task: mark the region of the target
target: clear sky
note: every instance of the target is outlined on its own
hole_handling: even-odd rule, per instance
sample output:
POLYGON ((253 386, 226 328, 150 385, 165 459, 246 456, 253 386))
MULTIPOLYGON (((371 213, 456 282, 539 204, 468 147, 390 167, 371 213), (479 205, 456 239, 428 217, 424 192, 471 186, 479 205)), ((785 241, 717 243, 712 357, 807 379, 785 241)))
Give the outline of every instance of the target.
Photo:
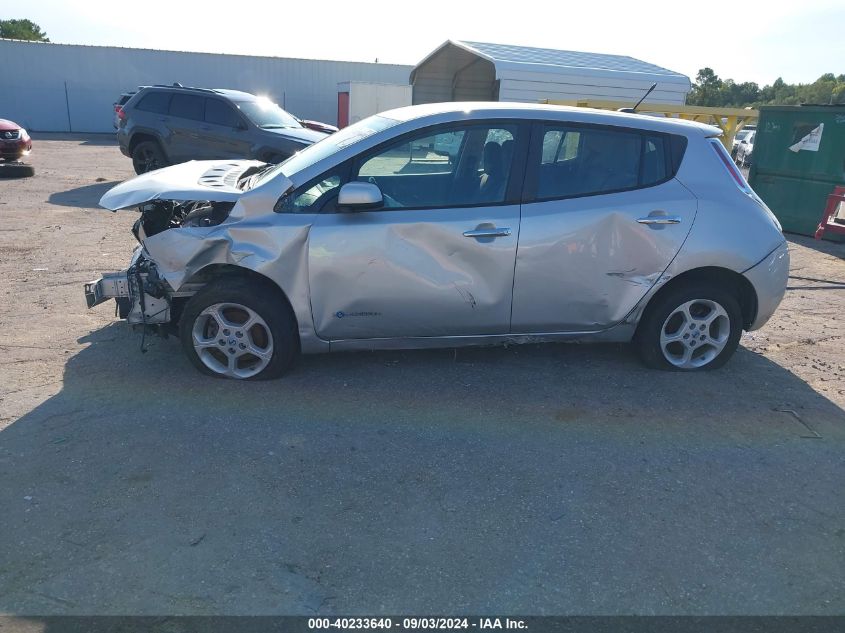
POLYGON ((415 64, 447 38, 628 55, 695 77, 698 69, 709 65, 723 78, 766 84, 781 76, 788 82, 811 82, 826 72, 845 73, 845 0, 746 0, 739 2, 712 2, 617 0, 573 1, 560 0, 460 1, 429 0, 415 1, 356 0, 311 2, 208 0, 0 0, 0 18, 30 18, 41 26, 53 42, 309 58, 415 64))

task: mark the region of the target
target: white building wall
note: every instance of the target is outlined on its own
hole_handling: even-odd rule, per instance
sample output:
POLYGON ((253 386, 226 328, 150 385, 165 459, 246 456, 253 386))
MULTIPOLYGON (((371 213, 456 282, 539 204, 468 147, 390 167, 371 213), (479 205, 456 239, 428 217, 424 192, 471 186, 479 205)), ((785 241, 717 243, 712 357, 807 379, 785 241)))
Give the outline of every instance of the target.
POLYGON ((28 129, 41 131, 112 132, 113 104, 121 93, 142 85, 180 83, 186 86, 235 89, 271 97, 285 109, 302 118, 337 123, 337 83, 348 80, 407 84, 411 66, 349 62, 264 57, 53 44, 0 40, 0 67, 7 69, 0 92, 0 118, 12 119, 28 129))
POLYGON ((352 124, 372 115, 392 109, 403 107, 411 105, 412 87, 408 84, 389 84, 365 82, 343 82, 338 85, 338 91, 349 92, 349 110, 348 123, 352 124))
MULTIPOLYGON (((629 102, 633 105, 646 93, 654 81, 653 79, 627 79, 619 77, 601 77, 572 74, 547 74, 515 73, 500 79, 499 101, 537 102, 543 99, 558 100, 569 100, 584 99, 629 102)), ((676 105, 684 105, 689 86, 678 82, 665 82, 658 79, 656 87, 644 102, 676 105)))

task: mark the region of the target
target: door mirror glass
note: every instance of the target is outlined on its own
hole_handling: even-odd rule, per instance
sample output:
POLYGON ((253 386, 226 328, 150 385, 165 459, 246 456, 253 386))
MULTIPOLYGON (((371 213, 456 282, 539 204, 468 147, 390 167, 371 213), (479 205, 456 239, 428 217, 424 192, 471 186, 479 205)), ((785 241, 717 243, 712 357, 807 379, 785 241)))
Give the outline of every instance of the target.
POLYGON ((351 211, 373 209, 383 207, 383 199, 382 192, 376 184, 369 182, 349 182, 341 187, 338 196, 338 206, 342 209, 346 209, 351 211))

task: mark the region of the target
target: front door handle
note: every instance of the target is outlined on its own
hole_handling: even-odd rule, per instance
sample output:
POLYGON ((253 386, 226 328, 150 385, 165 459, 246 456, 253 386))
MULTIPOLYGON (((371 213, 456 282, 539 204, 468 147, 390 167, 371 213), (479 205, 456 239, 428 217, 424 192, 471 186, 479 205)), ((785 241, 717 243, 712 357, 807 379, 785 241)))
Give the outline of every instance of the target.
POLYGON ((511 235, 511 229, 506 227, 498 228, 500 227, 494 227, 490 228, 482 228, 464 231, 462 236, 473 238, 482 238, 505 237, 511 235))
POLYGON ((637 223, 648 225, 661 225, 678 224, 682 222, 682 219, 678 216, 673 216, 655 215, 653 216, 649 216, 637 219, 637 223))

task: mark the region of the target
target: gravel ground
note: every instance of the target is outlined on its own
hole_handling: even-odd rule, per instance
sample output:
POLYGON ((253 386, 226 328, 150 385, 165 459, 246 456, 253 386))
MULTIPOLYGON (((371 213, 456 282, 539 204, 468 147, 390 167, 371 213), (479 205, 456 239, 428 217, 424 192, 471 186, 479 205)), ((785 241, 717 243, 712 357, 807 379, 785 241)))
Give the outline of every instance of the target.
POLYGON ((205 379, 191 368, 174 340, 152 340, 148 353, 106 305, 87 311, 81 285, 104 271, 124 268, 133 244, 131 211, 114 214, 95 207, 100 194, 132 172, 109 137, 39 136, 31 159, 36 177, 0 183, 0 354, 0 614, 297 614, 332 613, 697 614, 845 614, 845 381, 845 246, 790 236, 793 270, 784 304, 764 330, 746 335, 735 358, 723 370, 693 376, 647 371, 624 345, 548 345, 488 349, 369 353, 306 357, 281 381, 245 384, 205 379))

